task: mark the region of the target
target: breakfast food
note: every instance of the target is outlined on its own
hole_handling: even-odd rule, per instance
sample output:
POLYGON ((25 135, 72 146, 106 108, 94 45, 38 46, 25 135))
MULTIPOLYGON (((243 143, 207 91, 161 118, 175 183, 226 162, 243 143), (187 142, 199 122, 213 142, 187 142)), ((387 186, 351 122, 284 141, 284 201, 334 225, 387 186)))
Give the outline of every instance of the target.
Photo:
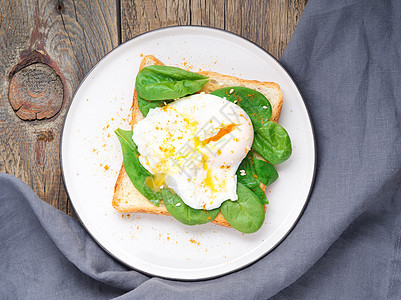
POLYGON ((178 195, 186 204, 195 209, 202 209, 211 210, 219 207, 226 199, 237 200, 235 174, 241 162, 251 148, 253 139, 253 129, 251 121, 246 113, 238 106, 220 97, 203 93, 188 96, 175 101, 164 107, 151 110, 145 119, 137 123, 133 135, 133 140, 137 147, 140 154, 139 161, 152 174, 164 174, 164 183, 178 195), (212 119, 210 110, 211 106, 215 110, 212 119))
POLYGON ((291 154, 291 143, 286 130, 276 123, 280 114, 282 103, 282 92, 279 86, 274 83, 240 79, 212 72, 194 73, 177 68, 165 66, 153 56, 144 56, 137 76, 132 109, 133 115, 131 124, 133 131, 116 130, 123 152, 124 162, 117 179, 112 204, 117 211, 128 213, 148 213, 170 215, 185 224, 192 225, 210 222, 225 226, 231 226, 244 233, 256 232, 264 223, 266 199, 265 187, 277 179, 278 175, 272 164, 277 164, 286 160, 291 154))

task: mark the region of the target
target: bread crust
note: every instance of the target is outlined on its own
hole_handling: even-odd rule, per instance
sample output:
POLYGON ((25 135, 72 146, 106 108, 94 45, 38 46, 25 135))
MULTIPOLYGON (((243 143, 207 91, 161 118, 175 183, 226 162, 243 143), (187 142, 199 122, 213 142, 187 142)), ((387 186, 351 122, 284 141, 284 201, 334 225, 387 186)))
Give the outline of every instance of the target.
MULTIPOLYGON (((112 205, 116 210, 122 213, 145 213, 163 215, 170 215, 162 201, 159 207, 154 205, 136 189, 130 180, 124 168, 123 163, 115 184, 112 205)), ((198 73, 209 77, 209 82, 204 86, 200 92, 209 93, 217 89, 230 86, 241 86, 254 89, 265 95, 268 99, 272 107, 272 114, 271 121, 277 122, 281 112, 283 98, 283 94, 278 84, 271 82, 262 82, 254 80, 248 80, 240 79, 234 76, 224 75, 215 72, 203 71, 198 73)), ((133 102, 131 107, 132 115, 132 119, 130 122, 131 130, 135 124, 144 118, 138 107, 138 96, 135 88, 133 98, 133 102)), ((147 55, 142 60, 140 66, 139 71, 145 67, 151 65, 165 65, 153 55, 147 55)), ((220 211, 212 223, 222 226, 231 227, 220 211)), ((265 192, 266 186, 260 184, 263 191, 265 192)), ((264 205, 265 210, 266 212, 266 205, 264 205)))
POLYGON ((280 87, 277 83, 271 82, 262 82, 255 80, 246 80, 238 78, 234 76, 224 75, 215 72, 207 71, 203 71, 198 73, 200 74, 209 77, 209 82, 205 84, 200 92, 210 93, 217 89, 233 86, 238 86, 247 87, 255 90, 261 93, 266 96, 270 103, 272 107, 272 115, 270 119, 272 121, 277 122, 279 118, 281 112, 283 100, 283 93, 280 87))

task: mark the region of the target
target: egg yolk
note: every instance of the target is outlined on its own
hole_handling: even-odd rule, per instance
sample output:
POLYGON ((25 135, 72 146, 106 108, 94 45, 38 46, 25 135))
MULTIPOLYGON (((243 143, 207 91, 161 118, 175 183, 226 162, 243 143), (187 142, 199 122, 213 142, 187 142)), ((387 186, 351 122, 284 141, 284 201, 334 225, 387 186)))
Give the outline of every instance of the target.
POLYGON ((237 181, 236 174, 239 165, 251 147, 253 140, 253 128, 248 115, 238 106, 222 98, 207 94, 197 94, 179 99, 161 108, 151 109, 146 117, 134 125, 133 139, 138 148, 140 163, 153 175, 146 178, 145 183, 152 191, 157 192, 163 187, 170 188, 189 206, 196 209, 213 209, 219 207, 221 203, 229 199, 233 201, 238 199, 236 192, 237 181))

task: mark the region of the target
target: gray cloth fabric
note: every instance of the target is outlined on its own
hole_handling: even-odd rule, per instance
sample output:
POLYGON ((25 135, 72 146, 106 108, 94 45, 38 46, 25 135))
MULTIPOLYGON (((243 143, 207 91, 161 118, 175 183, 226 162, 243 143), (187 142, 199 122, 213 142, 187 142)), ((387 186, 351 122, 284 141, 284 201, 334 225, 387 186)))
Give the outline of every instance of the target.
POLYGON ((43 202, 22 181, 5 174, 0 174, 0 258, 0 298, 29 298, 33 299, 60 298, 180 299, 268 299, 401 299, 401 65, 401 1, 348 1, 310 0, 296 30, 280 61, 293 77, 303 95, 315 128, 317 151, 317 170, 314 188, 304 214, 290 235, 271 253, 249 267, 220 278, 198 282, 182 282, 149 277, 127 268, 109 256, 96 244, 79 223, 43 202))

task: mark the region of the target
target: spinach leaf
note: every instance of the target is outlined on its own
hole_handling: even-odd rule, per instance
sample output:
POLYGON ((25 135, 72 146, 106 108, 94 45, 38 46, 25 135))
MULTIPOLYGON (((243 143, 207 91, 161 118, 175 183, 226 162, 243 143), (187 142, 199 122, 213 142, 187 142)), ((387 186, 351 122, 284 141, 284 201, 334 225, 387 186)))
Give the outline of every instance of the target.
POLYGON ((291 141, 288 134, 284 128, 278 124, 271 121, 266 121, 259 129, 255 130, 255 134, 253 143, 252 148, 265 159, 273 165, 278 164, 283 162, 289 158, 292 152, 291 141))
POLYGON ((135 144, 132 139, 132 131, 126 131, 118 128, 115 132, 120 142, 122 148, 124 164, 125 169, 127 174, 131 180, 136 189, 143 195, 152 203, 157 206, 159 206, 162 196, 160 192, 154 192, 144 183, 146 178, 152 175, 143 167, 138 158, 139 157, 139 153, 135 144))
POLYGON ((254 129, 255 130, 261 127, 264 123, 268 121, 272 113, 272 109, 270 104, 267 98, 262 94, 252 89, 236 86, 238 87, 227 87, 216 90, 211 93, 212 94, 221 97, 225 97, 229 101, 234 103, 241 107, 248 115, 252 122, 254 129))
POLYGON ((236 173, 238 182, 241 183, 251 190, 258 197, 262 204, 269 204, 265 193, 260 186, 257 174, 255 168, 254 160, 251 150, 241 163, 236 173), (242 170, 246 172, 242 172, 242 170))
POLYGON ((142 114, 146 117, 150 109, 156 108, 157 107, 163 107, 165 102, 167 103, 171 101, 164 101, 165 100, 159 101, 149 101, 144 99, 139 96, 138 97, 138 106, 142 114))
POLYGON ((182 223, 189 225, 193 225, 202 224, 210 222, 215 219, 220 209, 219 208, 212 210, 194 209, 185 204, 179 196, 170 190, 166 188, 161 190, 163 201, 168 212, 176 219, 182 223))
POLYGON ((238 182, 237 188, 238 200, 234 201, 226 200, 221 206, 221 211, 223 215, 230 225, 237 230, 244 233, 252 233, 257 231, 262 225, 264 221, 265 217, 265 211, 263 206, 256 195, 250 190, 242 184, 238 182))
POLYGON ((192 72, 180 69, 176 67, 156 65, 152 65, 144 68, 139 72, 136 78, 136 88, 137 92, 140 97, 149 101, 158 100, 166 100, 179 98, 196 92, 202 89, 202 87, 209 81, 208 77, 192 72))
POLYGON ((273 165, 269 164, 269 163, 262 160, 256 159, 254 159, 254 164, 256 175, 257 175, 260 182, 267 186, 271 184, 278 179, 278 174, 276 170, 273 165))

